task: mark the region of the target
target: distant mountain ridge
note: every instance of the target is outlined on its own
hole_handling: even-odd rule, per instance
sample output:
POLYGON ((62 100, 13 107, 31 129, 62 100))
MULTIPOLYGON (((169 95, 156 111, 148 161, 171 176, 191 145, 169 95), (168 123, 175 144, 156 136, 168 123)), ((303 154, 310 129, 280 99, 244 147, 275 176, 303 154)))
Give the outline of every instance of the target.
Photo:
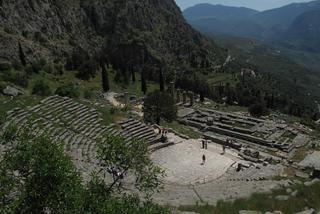
POLYGON ((199 4, 192 7, 186 9, 183 13, 186 19, 189 20, 207 19, 211 18, 215 18, 224 20, 240 18, 244 18, 252 15, 258 13, 258 11, 251 9, 243 7, 232 7, 220 5, 213 5, 206 3, 202 4, 199 4))
MULTIPOLYGON (((190 24, 199 30, 207 33, 218 34, 223 34, 232 36, 253 38, 268 41, 275 41, 280 43, 284 40, 294 38, 289 36, 292 33, 298 36, 297 32, 301 32, 305 25, 317 25, 316 20, 318 18, 306 18, 300 17, 304 14, 307 14, 311 11, 320 10, 320 0, 304 3, 295 3, 275 9, 259 12, 247 8, 237 7, 231 7, 219 5, 199 5, 189 8, 184 11, 184 15, 190 24), (303 24, 298 25, 300 19, 304 19, 303 24), (204 6, 208 7, 204 10, 204 6), (205 17, 200 14, 205 14, 205 17), (234 17, 232 18, 225 18, 227 17, 234 17)), ((301 33, 301 38, 304 42, 308 42, 301 33)), ((297 37, 294 37, 295 41, 297 37)))

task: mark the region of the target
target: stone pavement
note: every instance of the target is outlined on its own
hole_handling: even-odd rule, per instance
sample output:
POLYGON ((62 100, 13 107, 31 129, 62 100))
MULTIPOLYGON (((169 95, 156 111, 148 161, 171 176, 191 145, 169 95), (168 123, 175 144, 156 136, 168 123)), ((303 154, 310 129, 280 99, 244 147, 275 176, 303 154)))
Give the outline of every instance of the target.
POLYGON ((187 140, 182 143, 176 144, 172 146, 159 150, 155 152, 151 155, 152 160, 156 163, 163 169, 166 171, 166 178, 165 178, 167 182, 183 184, 189 184, 202 183, 210 180, 214 180, 218 178, 224 174, 231 165, 235 163, 232 159, 226 156, 219 154, 223 151, 221 149, 220 151, 213 147, 209 146, 208 150, 201 149, 201 143, 197 140, 187 140), (202 166, 202 157, 204 154, 206 157, 206 162, 202 166))
POLYGON ((227 149, 227 154, 221 155, 222 147, 216 144, 208 144, 208 150, 201 149, 202 144, 200 139, 196 140, 186 140, 170 133, 168 135, 169 140, 177 144, 155 151, 151 156, 152 160, 166 171, 165 185, 164 190, 154 196, 154 200, 158 203, 177 207, 183 205, 193 205, 197 203, 204 204, 215 204, 220 200, 232 200, 237 198, 248 197, 253 193, 258 192, 269 192, 273 189, 278 188, 284 181, 279 181, 267 180, 282 173, 283 169, 282 165, 274 165, 264 166, 247 162, 239 158, 235 151, 227 149), (237 172, 235 171, 239 162, 250 167, 237 172), (206 155, 206 163, 201 165, 203 153, 206 155))

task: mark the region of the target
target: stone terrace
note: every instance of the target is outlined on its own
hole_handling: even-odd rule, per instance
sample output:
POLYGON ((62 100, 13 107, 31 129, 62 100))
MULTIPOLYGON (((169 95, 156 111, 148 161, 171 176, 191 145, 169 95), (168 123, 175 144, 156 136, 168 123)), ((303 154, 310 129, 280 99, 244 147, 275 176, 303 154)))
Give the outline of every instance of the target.
POLYGON ((18 108, 13 109, 7 113, 8 120, 4 125, 4 129, 12 123, 18 124, 18 130, 28 126, 32 130, 34 135, 38 136, 45 133, 51 137, 56 142, 63 142, 65 149, 71 156, 77 168, 81 171, 85 178, 88 178, 92 171, 100 169, 97 157, 97 144, 104 141, 108 135, 112 135, 117 136, 122 135, 126 140, 130 140, 134 138, 146 140, 151 143, 156 141, 157 137, 154 131, 143 124, 132 119, 127 120, 120 123, 121 129, 115 124, 108 126, 103 125, 101 113, 97 110, 67 97, 52 96, 43 100, 38 104, 32 107, 28 107, 24 109, 18 108))
POLYGON ((236 148, 240 145, 245 146, 249 146, 256 149, 263 150, 269 150, 273 153, 279 151, 286 153, 290 153, 295 148, 299 146, 297 142, 294 138, 298 133, 293 134, 291 130, 284 124, 278 124, 275 122, 270 120, 266 120, 229 113, 204 108, 200 108, 196 110, 190 109, 184 109, 180 110, 180 117, 179 122, 186 125, 194 127, 203 133, 204 137, 213 141, 216 143, 223 144, 236 148), (227 143, 228 138, 233 140, 237 144, 233 145, 227 143))
POLYGON ((96 158, 97 148, 97 142, 103 142, 105 137, 108 133, 113 134, 121 134, 112 125, 108 127, 102 124, 102 120, 101 113, 96 110, 67 97, 52 96, 43 100, 38 104, 32 107, 28 107, 25 109, 16 108, 8 112, 7 113, 8 122, 4 126, 5 129, 11 122, 17 124, 19 129, 23 127, 30 127, 34 135, 38 136, 45 133, 51 137, 56 142, 63 142, 65 149, 71 156, 75 164, 84 175, 90 175, 90 173, 100 167, 96 158))
POLYGON ((151 144, 158 142, 159 138, 156 134, 153 129, 152 129, 146 125, 145 124, 133 119, 129 119, 119 123, 122 129, 122 131, 121 133, 123 137, 125 137, 126 140, 129 141, 133 139, 144 140, 151 144))

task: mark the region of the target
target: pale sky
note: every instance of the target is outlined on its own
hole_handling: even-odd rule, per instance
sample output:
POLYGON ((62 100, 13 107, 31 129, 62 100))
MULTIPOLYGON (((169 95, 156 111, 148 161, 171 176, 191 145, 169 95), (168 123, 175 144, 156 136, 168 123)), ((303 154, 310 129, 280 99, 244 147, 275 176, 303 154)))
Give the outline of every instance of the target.
POLYGON ((196 4, 203 3, 220 4, 228 6, 246 7, 258 10, 265 10, 280 7, 291 3, 298 2, 308 2, 312 0, 176 0, 177 3, 181 8, 183 10, 188 7, 192 6, 196 4))

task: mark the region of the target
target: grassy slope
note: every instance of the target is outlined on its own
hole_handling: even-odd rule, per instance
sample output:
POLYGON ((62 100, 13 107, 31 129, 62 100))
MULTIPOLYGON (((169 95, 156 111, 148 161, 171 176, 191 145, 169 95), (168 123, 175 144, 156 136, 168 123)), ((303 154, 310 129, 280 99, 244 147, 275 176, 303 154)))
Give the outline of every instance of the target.
POLYGON ((286 201, 280 201, 275 199, 275 196, 280 195, 285 195, 287 194, 285 190, 278 190, 274 191, 271 195, 265 194, 253 194, 250 198, 246 199, 239 199, 232 202, 218 202, 216 206, 192 206, 180 207, 180 210, 197 212, 201 214, 237 214, 241 210, 255 210, 264 212, 280 210, 284 213, 289 214, 302 211, 307 207, 317 209, 319 212, 320 208, 320 182, 309 187, 302 186, 304 185, 299 185, 294 188, 298 190, 297 196, 292 196, 286 201))
MULTIPOLYGON (((32 88, 36 81, 40 80, 44 80, 49 87, 52 93, 53 94, 58 87, 67 84, 73 84, 77 86, 80 91, 80 98, 83 98, 85 91, 89 90, 99 92, 101 91, 101 77, 100 73, 97 73, 96 77, 88 81, 83 81, 75 78, 75 72, 67 71, 61 76, 42 72, 38 74, 34 74, 29 78, 29 82, 27 88, 16 87, 24 91, 24 95, 11 99, 10 97, 4 96, 0 94, 0 115, 4 115, 8 111, 16 107, 20 107, 23 108, 27 106, 31 106, 36 104, 42 99, 44 99, 44 97, 32 95, 32 88)), ((103 108, 96 106, 92 106, 96 108, 102 113, 104 121, 106 125, 122 119, 126 116, 126 111, 122 110, 112 107, 105 102, 105 107, 103 108)), ((140 88, 141 83, 140 79, 140 75, 137 74, 136 77, 137 81, 126 86, 120 84, 116 84, 113 80, 114 76, 114 73, 110 73, 110 87, 112 91, 118 92, 122 92, 126 91, 133 94, 140 96, 142 95, 140 88)), ((152 82, 148 82, 148 91, 152 91, 158 88, 158 84, 152 82)), ((2 81, 0 74, 0 81, 6 85, 14 85, 14 84, 7 82, 2 81)), ((83 103, 89 105, 89 103, 83 103)))

